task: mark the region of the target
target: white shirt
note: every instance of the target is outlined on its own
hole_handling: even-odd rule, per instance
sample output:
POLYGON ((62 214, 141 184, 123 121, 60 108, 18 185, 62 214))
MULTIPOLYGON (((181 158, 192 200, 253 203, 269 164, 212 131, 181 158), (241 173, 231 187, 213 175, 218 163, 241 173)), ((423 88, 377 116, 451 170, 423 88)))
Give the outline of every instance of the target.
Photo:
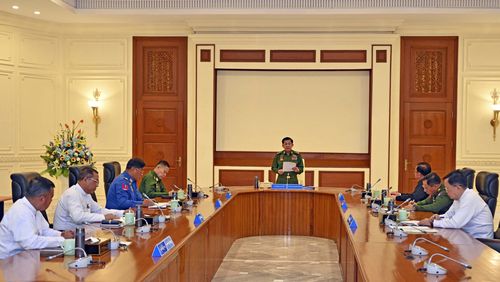
POLYGON ((493 238, 493 218, 490 210, 486 203, 482 199, 474 190, 466 188, 459 200, 455 200, 447 212, 443 216, 445 217, 433 222, 434 227, 453 228, 461 228, 470 235, 475 238, 493 238))
POLYGON ((99 222, 105 219, 105 214, 113 214, 119 217, 123 216, 123 211, 107 209, 101 207, 92 199, 91 195, 86 193, 79 184, 75 184, 63 193, 60 198, 55 211, 53 229, 60 230, 73 230, 78 226, 86 223, 99 222))
POLYGON ((33 249, 37 249, 61 246, 65 239, 61 236, 61 232, 49 228, 49 225, 41 213, 35 209, 27 199, 24 197, 14 203, 2 220, 0 224, 0 259, 14 255, 24 250, 33 249))

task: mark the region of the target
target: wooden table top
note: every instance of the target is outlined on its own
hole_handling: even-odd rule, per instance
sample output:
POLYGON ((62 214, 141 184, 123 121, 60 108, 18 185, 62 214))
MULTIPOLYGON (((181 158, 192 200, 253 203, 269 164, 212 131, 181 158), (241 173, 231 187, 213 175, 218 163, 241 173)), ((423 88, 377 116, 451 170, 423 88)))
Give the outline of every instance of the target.
MULTIPOLYGON (((86 269, 67 269, 66 264, 75 258, 69 256, 48 261, 40 256, 39 251, 26 251, 4 260, 0 260, 0 280, 41 281, 64 281, 84 279, 88 281, 139 281, 151 274, 158 265, 168 264, 181 246, 195 234, 197 229, 210 222, 211 217, 224 209, 215 210, 214 204, 218 197, 224 202, 231 201, 225 199, 224 195, 210 194, 210 198, 199 201, 198 205, 192 209, 172 216, 171 220, 158 226, 159 230, 146 234, 135 234, 133 226, 112 230, 123 239, 133 242, 126 251, 114 250, 101 257, 94 257, 95 260, 102 261, 104 265, 93 265, 86 269), (154 246, 167 236, 171 236, 176 247, 163 258, 156 260, 151 257, 154 246), (202 213, 206 221, 197 228, 193 223, 196 213, 202 213)), ((413 279, 426 280, 425 274, 416 271, 423 264, 422 260, 407 260, 403 254, 404 250, 418 235, 411 235, 406 239, 389 238, 378 224, 378 220, 370 214, 357 195, 351 196, 344 189, 320 188, 315 191, 254 190, 250 187, 231 187, 233 200, 238 194, 259 193, 264 197, 268 194, 291 193, 336 194, 343 191, 349 207, 347 212, 341 216, 345 222, 348 215, 352 213, 358 224, 358 228, 354 234, 348 231, 352 245, 361 269, 369 280, 382 280, 397 281, 413 279)), ((473 268, 465 270, 449 261, 441 262, 439 257, 435 261, 448 268, 452 274, 440 279, 456 280, 471 277, 475 280, 486 281, 500 277, 500 255, 460 230, 448 230, 444 229, 435 235, 425 235, 450 249, 449 256, 472 264, 473 268)), ((423 241, 420 245, 433 253, 441 249, 423 241)), ((94 231, 100 237, 112 237, 108 232, 94 231)), ((159 214, 158 210, 145 209, 145 214, 159 214)), ((426 214, 414 213, 415 218, 426 214)), ((85 227, 90 232, 92 227, 85 227)))

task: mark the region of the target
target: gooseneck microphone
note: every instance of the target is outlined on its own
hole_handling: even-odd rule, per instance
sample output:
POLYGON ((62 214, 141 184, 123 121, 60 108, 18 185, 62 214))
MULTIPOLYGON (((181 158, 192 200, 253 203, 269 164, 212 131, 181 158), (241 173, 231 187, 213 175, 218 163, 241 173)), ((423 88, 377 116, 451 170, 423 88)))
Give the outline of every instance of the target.
POLYGON ((197 191, 202 191, 203 193, 203 190, 197 183, 193 181, 188 177, 187 180, 193 184, 195 185, 195 187, 199 190, 197 191))
POLYGON ((84 256, 68 263, 67 266, 70 268, 86 268, 92 261, 92 256, 88 256, 84 249, 79 247, 75 247, 75 250, 79 250, 82 251, 84 256))
POLYGON ((136 222, 141 220, 145 222, 147 224, 142 226, 141 226, 136 229, 136 232, 139 233, 149 233, 151 231, 151 227, 148 223, 146 219, 141 217, 141 218, 136 219, 136 222))
POLYGON ((413 243, 411 245, 410 243, 409 250, 413 255, 422 256, 428 255, 428 251, 425 249, 421 247, 416 245, 417 241, 418 241, 422 240, 430 243, 446 251, 450 251, 449 250, 448 248, 438 244, 423 237, 418 237, 420 238, 415 239, 413 243))
POLYGON ((378 184, 381 180, 381 178, 379 178, 373 185, 372 184, 370 189, 373 189, 374 186, 378 184))
POLYGON ((444 255, 440 253, 436 253, 432 255, 431 256, 425 264, 425 267, 428 274, 439 275, 443 275, 447 273, 447 269, 435 263, 432 263, 431 261, 433 257, 438 256, 448 259, 456 263, 461 265, 465 268, 469 269, 473 269, 471 265, 464 262, 459 261, 448 256, 444 255))
POLYGON ((406 199, 403 203, 402 203, 399 205, 394 208, 397 209, 398 209, 403 206, 407 203, 411 201, 411 198, 406 199))
POLYGON ((150 198, 147 194, 143 193, 143 196, 153 202, 155 205, 160 211, 163 216, 165 216, 163 212, 161 207, 158 202, 150 198))

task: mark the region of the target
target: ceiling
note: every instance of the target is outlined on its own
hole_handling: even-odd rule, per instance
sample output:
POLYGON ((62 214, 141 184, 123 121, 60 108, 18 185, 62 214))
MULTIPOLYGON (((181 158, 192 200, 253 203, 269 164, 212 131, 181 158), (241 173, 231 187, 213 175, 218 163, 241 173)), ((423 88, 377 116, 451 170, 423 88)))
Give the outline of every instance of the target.
MULTIPOLYGON (((372 8, 342 9, 304 9, 300 8, 288 9, 139 9, 76 9, 72 6, 78 1, 74 0, 0 0, 0 11, 9 14, 32 18, 53 23, 97 23, 134 24, 138 25, 159 23, 180 25, 192 28, 196 32, 209 32, 213 30, 224 31, 251 32, 257 30, 308 32, 313 28, 316 32, 347 31, 393 32, 399 28, 424 25, 438 30, 445 28, 474 28, 478 30, 495 31, 500 33, 500 8, 481 9, 419 8, 392 8, 388 9, 372 8), (13 4, 20 7, 16 10, 12 9, 13 4), (39 10, 39 15, 32 14, 39 10)), ((500 1, 492 1, 500 5, 500 1)))

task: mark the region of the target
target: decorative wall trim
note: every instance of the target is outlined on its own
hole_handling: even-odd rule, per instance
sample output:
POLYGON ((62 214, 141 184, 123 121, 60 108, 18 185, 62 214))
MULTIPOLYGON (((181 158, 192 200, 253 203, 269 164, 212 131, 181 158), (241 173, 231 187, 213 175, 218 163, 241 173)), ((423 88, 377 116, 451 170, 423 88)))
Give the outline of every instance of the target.
POLYGON ((220 50, 220 62, 265 62, 265 50, 220 50))
POLYGON ((387 61, 387 50, 376 50, 376 62, 379 63, 386 63, 387 61))
POLYGON ((200 52, 200 62, 211 62, 211 49, 201 49, 200 52))
POLYGON ((473 168, 478 167, 495 167, 500 168, 500 161, 490 160, 483 160, 479 161, 475 160, 461 160, 456 162, 456 167, 458 168, 465 167, 469 167, 473 168))
POLYGON ((271 50, 270 53, 270 61, 273 62, 315 62, 316 60, 316 50, 271 50))
POLYGON ((76 9, 102 9, 106 10, 113 9, 185 9, 190 10, 205 9, 209 10, 216 9, 290 9, 306 10, 315 9, 372 9, 376 8, 380 9, 395 8, 426 8, 430 9, 443 8, 481 8, 485 9, 500 8, 500 1, 484 0, 436 0, 432 1, 422 0, 407 0, 403 1, 389 0, 368 1, 364 0, 273 0, 261 1, 255 0, 251 1, 245 0, 213 0, 209 1, 205 0, 181 1, 177 0, 62 0, 68 5, 76 9))
MULTIPOLYGON (((353 153, 351 154, 347 153, 343 154, 339 153, 306 153, 302 152, 301 154, 303 158, 307 160, 307 167, 345 167, 368 168, 370 164, 370 159, 369 154, 353 153)), ((277 152, 242 152, 216 151, 214 157, 214 165, 219 166, 271 166, 272 160, 276 153, 277 152)))
POLYGON ((367 62, 367 50, 321 50, 320 58, 321 62, 335 62, 352 63, 367 62))

